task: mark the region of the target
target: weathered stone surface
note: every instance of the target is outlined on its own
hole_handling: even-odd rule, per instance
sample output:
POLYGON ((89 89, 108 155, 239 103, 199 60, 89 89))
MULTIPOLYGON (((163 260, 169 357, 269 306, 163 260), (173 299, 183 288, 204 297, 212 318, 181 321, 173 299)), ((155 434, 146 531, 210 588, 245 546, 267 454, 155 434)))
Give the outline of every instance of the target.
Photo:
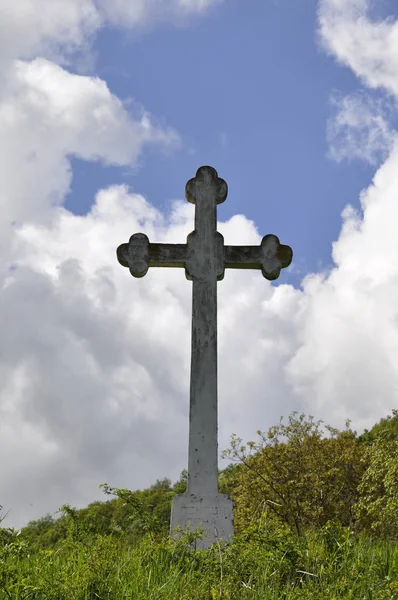
POLYGON ((293 253, 290 247, 282 245, 274 234, 265 236, 259 246, 224 246, 223 236, 217 230, 217 205, 225 201, 228 191, 227 183, 219 177, 214 168, 205 166, 198 169, 196 176, 186 184, 186 200, 195 204, 195 229, 188 235, 186 244, 162 244, 150 243, 146 234, 138 233, 131 236, 128 244, 121 244, 116 251, 119 263, 128 268, 134 277, 143 277, 150 267, 185 267, 186 278, 193 281, 192 308, 192 338, 188 471, 188 489, 186 494, 177 495, 173 500, 170 532, 177 526, 194 528, 201 523, 208 537, 197 544, 198 549, 206 548, 218 539, 233 540, 233 523, 232 502, 228 496, 218 493, 217 423, 217 281, 223 280, 225 268, 261 269, 263 276, 270 280, 277 279, 281 269, 290 265, 293 253))
POLYGON ((281 270, 291 264, 293 254, 291 248, 285 245, 281 245, 277 236, 270 234, 263 237, 260 246, 224 246, 224 263, 226 268, 261 269, 263 276, 269 280, 274 280, 278 278, 281 270))
POLYGON ((147 272, 149 267, 184 267, 188 257, 188 249, 187 244, 166 244, 150 243, 148 238, 145 234, 137 233, 130 237, 129 243, 120 245, 117 250, 117 256, 119 263, 130 269, 131 274, 135 277, 143 277, 147 272))
MULTIPOLYGON (((173 530, 179 525, 183 529, 187 528, 193 530, 198 526, 202 526, 206 533, 202 540, 198 540, 196 544, 196 549, 204 549, 209 547, 213 543, 218 540, 224 540, 228 542, 233 542, 234 531, 232 513, 233 515, 233 504, 231 499, 226 494, 206 494, 202 496, 197 496, 193 494, 186 493, 176 495, 173 500, 171 514, 171 522, 170 529, 173 530)), ((174 537, 178 539, 179 535, 174 533, 174 537)))

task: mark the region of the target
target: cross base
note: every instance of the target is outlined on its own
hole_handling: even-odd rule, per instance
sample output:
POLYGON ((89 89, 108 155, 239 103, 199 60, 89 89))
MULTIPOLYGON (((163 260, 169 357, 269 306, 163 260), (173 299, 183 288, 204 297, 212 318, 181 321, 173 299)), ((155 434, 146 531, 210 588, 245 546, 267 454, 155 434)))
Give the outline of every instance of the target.
POLYGON ((172 531, 179 525, 183 529, 188 529, 192 532, 196 527, 201 526, 205 532, 203 539, 196 540, 196 548, 200 550, 209 548, 216 541, 224 540, 228 542, 232 543, 234 534, 233 521, 233 502, 227 494, 217 494, 202 496, 197 496, 193 494, 186 493, 182 494, 177 494, 173 499, 171 513, 170 536, 178 540, 182 535, 172 531))

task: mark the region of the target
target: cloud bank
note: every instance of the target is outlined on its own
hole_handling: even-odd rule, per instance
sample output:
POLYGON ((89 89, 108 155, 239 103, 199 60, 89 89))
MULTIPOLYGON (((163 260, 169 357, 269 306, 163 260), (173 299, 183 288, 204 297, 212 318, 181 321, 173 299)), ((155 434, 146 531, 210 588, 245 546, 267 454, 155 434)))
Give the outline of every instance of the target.
MULTIPOLYGON (((183 242, 193 227, 193 205, 177 199, 168 218, 123 185, 99 190, 87 216, 76 216, 62 207, 71 181, 70 155, 117 165, 132 165, 148 144, 174 145, 179 135, 171 129, 156 127, 147 113, 132 116, 101 79, 68 71, 68 61, 76 50, 90 44, 95 32, 110 18, 108 2, 54 1, 40 24, 30 1, 23 0, 15 11, 1 3, 1 38, 7 63, 0 99, 0 196, 2 203, 0 297, 2 340, 0 351, 0 456, 1 505, 10 513, 2 525, 19 527, 67 503, 80 507, 104 496, 98 489, 100 483, 133 489, 149 486, 158 476, 176 479, 187 464, 191 289, 182 269, 151 269, 143 280, 135 280, 116 260, 116 248, 138 230, 146 233, 152 241, 183 242)), ((387 153, 370 186, 361 195, 361 212, 348 205, 342 215, 342 231, 333 246, 333 271, 306 275, 300 291, 289 285, 273 285, 256 272, 228 271, 219 286, 219 448, 227 448, 233 432, 247 440, 296 409, 341 428, 348 417, 358 431, 371 425, 397 405, 398 349, 398 246, 396 239, 398 180, 398 145, 385 116, 385 124, 377 122, 348 103, 346 109, 360 129, 366 119, 388 134, 387 153)), ((381 24, 370 19, 368 2, 325 0, 319 4, 319 35, 330 55, 351 68, 365 87, 380 87, 395 98, 398 90, 394 82, 396 21, 381 24)), ((184 7, 194 15, 210 7, 210 2, 134 3, 112 3, 130 25, 184 7)), ((217 226, 228 244, 258 244, 261 238, 255 224, 240 214, 217 226)), ((366 152, 373 157, 374 143, 369 138, 366 152)))

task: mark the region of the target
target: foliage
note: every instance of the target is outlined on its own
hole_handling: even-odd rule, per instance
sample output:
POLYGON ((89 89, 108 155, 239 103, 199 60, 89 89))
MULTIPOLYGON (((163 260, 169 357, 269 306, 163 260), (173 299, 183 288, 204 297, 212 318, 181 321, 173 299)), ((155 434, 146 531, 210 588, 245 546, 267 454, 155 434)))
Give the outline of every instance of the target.
POLYGON ((263 443, 257 446, 253 441, 247 443, 251 451, 256 450, 254 455, 247 455, 245 446, 238 447, 242 440, 233 435, 231 444, 232 450, 223 451, 223 455, 242 462, 247 468, 240 471, 236 488, 233 495, 236 506, 236 525, 239 530, 257 522, 263 512, 269 513, 288 526, 300 536, 306 528, 323 526, 328 520, 337 519, 344 525, 352 525, 355 519, 353 508, 357 499, 357 487, 366 467, 364 448, 355 442, 355 434, 346 426, 346 430, 341 432, 327 425, 331 438, 323 439, 319 430, 320 421, 314 424, 312 416, 306 423, 303 414, 297 419, 294 412, 289 418, 289 425, 280 424, 269 429, 266 435, 258 431, 263 443), (279 441, 281 436, 286 438, 285 442, 279 441))
MULTIPOLYGON (((164 600, 168 599, 241 600, 252 598, 312 598, 373 598, 377 600, 394 599, 398 586, 398 547, 387 542, 371 544, 354 536, 353 532, 334 522, 329 522, 316 533, 298 538, 285 526, 276 524, 263 517, 258 528, 252 526, 236 536, 233 544, 215 544, 206 551, 188 550, 186 543, 190 538, 189 531, 185 540, 177 541, 161 537, 157 540, 147 532, 137 547, 133 549, 121 545, 121 540, 110 536, 92 535, 79 541, 84 531, 84 518, 65 504, 61 510, 65 513, 68 526, 67 541, 57 550, 31 550, 25 545, 23 552, 9 547, 0 564, 0 597, 31 600, 82 600, 131 598, 164 600)), ((128 497, 128 490, 117 490, 121 496, 128 497)))
POLYGON ((101 485, 106 494, 117 496, 106 502, 94 502, 80 511, 65 504, 58 511, 62 516, 55 520, 49 514, 20 530, 0 528, 0 598, 62 600, 110 598, 202 599, 263 598, 372 598, 379 600, 398 598, 398 549, 396 544, 398 516, 398 411, 393 411, 394 416, 386 418, 359 437, 346 426, 345 432, 326 426, 331 436, 324 439, 317 423, 292 414, 287 425, 272 426, 266 435, 258 431, 263 444, 248 443, 250 454, 233 435, 230 453, 235 461, 219 473, 219 491, 231 495, 234 501, 235 538, 233 544, 214 544, 206 551, 196 551, 195 541, 201 537, 200 529, 182 532, 181 540, 169 539, 170 508, 173 496, 187 490, 187 470, 173 486, 168 478, 156 481, 149 489, 132 491, 101 485))
POLYGON ((398 440, 398 409, 392 409, 392 416, 388 415, 387 417, 383 418, 369 430, 365 429, 363 433, 357 438, 357 442, 369 445, 374 443, 381 432, 385 432, 385 438, 389 441, 398 440))
MULTIPOLYGON (((100 488, 104 488, 104 492, 107 494, 115 494, 127 504, 129 504, 134 510, 141 526, 143 531, 150 534, 153 540, 162 533, 162 528, 158 517, 153 510, 154 506, 148 507, 132 492, 126 489, 112 488, 105 483, 100 485, 100 488)), ((129 517, 130 520, 134 520, 135 515, 129 517)))
POLYGON ((387 536, 398 536, 398 438, 390 442, 388 432, 382 430, 378 435, 371 450, 368 450, 369 460, 369 465, 359 485, 360 499, 355 509, 358 517, 359 523, 380 537, 387 536))

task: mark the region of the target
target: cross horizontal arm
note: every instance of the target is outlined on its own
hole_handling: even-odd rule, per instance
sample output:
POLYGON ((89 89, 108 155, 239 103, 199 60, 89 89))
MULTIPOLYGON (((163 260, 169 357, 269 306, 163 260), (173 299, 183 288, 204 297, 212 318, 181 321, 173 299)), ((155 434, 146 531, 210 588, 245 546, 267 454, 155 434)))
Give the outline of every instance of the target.
POLYGON ((187 244, 172 244, 150 243, 145 234, 135 234, 130 238, 130 242, 120 245, 117 249, 117 258, 120 264, 130 269, 131 274, 136 277, 143 277, 147 272, 150 267, 185 267, 188 251, 187 244))
MULTIPOLYGON (((122 244, 117 249, 117 257, 120 264, 128 268, 134 277, 143 277, 150 267, 174 267, 187 268, 187 261, 192 253, 188 244, 173 244, 151 243, 145 234, 138 233, 131 236, 129 243, 122 244)), ((279 240, 276 236, 269 234, 263 238, 259 246, 223 246, 223 267, 227 268, 256 269, 261 269, 264 277, 269 280, 278 279, 281 269, 289 266, 292 261, 292 249, 288 246, 280 244, 279 240)))
POLYGON ((187 259, 187 244, 173 244, 151 243, 149 245, 149 257, 148 261, 150 267, 154 266, 163 267, 185 267, 185 263, 187 259))
POLYGON ((280 273, 281 268, 286 268, 291 264, 293 255, 292 249, 288 246, 280 244, 279 239, 275 236, 270 234, 263 237, 260 246, 224 246, 224 264, 226 268, 245 269, 261 269, 264 277, 269 280, 274 280, 278 278, 280 273))

